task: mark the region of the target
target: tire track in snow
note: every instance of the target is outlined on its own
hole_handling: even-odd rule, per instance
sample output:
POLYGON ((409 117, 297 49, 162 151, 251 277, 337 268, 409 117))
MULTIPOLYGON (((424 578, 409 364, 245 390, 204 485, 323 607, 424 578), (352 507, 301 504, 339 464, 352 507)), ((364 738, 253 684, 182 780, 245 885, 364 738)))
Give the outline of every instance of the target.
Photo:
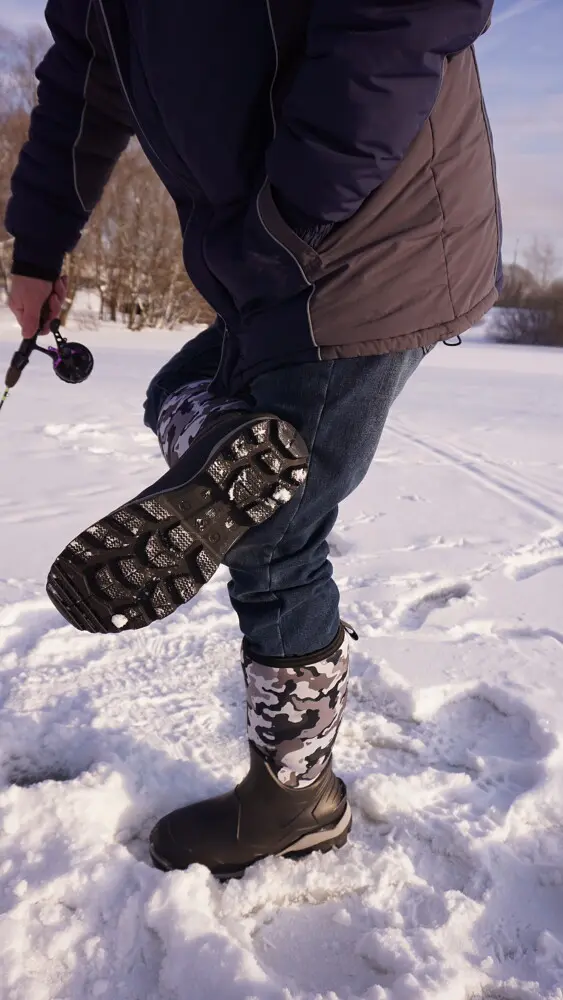
POLYGON ((481 452, 477 452, 455 445, 456 451, 469 461, 480 462, 491 467, 494 471, 499 472, 508 481, 513 480, 517 486, 524 487, 533 491, 539 491, 545 495, 557 500, 560 496, 560 490, 549 485, 540 478, 529 475, 523 472, 518 471, 510 465, 495 459, 481 452))
MULTIPOLYGON (((478 482, 487 490, 502 496, 523 508, 543 516, 552 525, 561 525, 563 521, 563 510, 546 501, 540 496, 530 491, 531 484, 519 479, 517 475, 503 468, 502 474, 483 469, 480 464, 484 462, 483 456, 475 457, 452 445, 438 445, 417 433, 390 422, 387 427, 391 433, 402 440, 415 445, 440 459, 446 465, 457 468, 462 472, 478 482)), ((490 465, 497 466, 491 461, 485 460, 490 465)))

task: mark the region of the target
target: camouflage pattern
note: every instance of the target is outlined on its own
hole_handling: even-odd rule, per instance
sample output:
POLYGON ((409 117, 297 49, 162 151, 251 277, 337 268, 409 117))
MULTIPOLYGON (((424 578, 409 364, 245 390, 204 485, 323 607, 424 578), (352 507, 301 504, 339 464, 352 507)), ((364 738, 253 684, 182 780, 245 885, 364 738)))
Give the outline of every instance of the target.
POLYGON ((346 701, 349 666, 349 638, 346 633, 340 646, 327 658, 312 664, 301 666, 266 666, 250 658, 243 649, 242 663, 247 689, 247 712, 248 738, 266 757, 280 782, 290 787, 301 788, 311 784, 321 773, 329 760, 340 724, 346 701))
POLYGON ((182 457, 210 414, 215 414, 235 410, 243 410, 248 408, 241 400, 215 396, 209 392, 210 379, 193 381, 167 398, 160 411, 157 430, 160 447, 167 464, 171 467, 182 457))

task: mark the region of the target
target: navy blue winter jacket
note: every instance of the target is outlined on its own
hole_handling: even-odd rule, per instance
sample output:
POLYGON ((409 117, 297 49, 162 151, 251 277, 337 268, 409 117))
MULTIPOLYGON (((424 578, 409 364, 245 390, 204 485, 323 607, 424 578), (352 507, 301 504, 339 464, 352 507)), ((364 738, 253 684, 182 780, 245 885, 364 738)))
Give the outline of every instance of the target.
MULTIPOLYGON (((463 157, 463 129, 475 128, 471 140, 485 136, 482 105, 469 48, 490 21, 491 0, 160 0, 48 0, 46 16, 55 42, 38 69, 40 101, 32 116, 30 136, 16 168, 6 224, 15 237, 15 269, 55 277, 60 271, 64 254, 75 245, 120 153, 134 133, 175 201, 184 235, 184 257, 189 274, 238 339, 239 367, 246 375, 284 360, 323 356, 324 348, 340 347, 333 333, 314 332, 304 310, 316 291, 347 265, 346 255, 333 264, 307 245, 306 232, 323 223, 336 224, 328 242, 339 234, 386 190, 442 106, 451 130, 443 145, 455 137, 455 103, 460 101, 457 151, 463 157), (282 335, 287 341, 282 351, 272 344, 282 335)), ((484 279, 482 296, 420 327, 435 330, 434 340, 448 332, 440 326, 470 312, 485 296, 484 279)), ((389 339, 368 331, 361 316, 361 343, 388 350, 389 339)), ((397 346, 419 331, 396 328, 397 346)), ((356 345, 360 338, 343 330, 344 355, 348 336, 356 345)), ((361 256, 367 245, 357 237, 353 246, 361 256)), ((442 141, 437 118, 435 146, 442 141)), ((372 294, 377 292, 377 275, 373 271, 372 294)), ((486 157, 490 171, 491 155, 488 139, 486 157)), ((371 242, 391 239, 387 232, 371 242)))

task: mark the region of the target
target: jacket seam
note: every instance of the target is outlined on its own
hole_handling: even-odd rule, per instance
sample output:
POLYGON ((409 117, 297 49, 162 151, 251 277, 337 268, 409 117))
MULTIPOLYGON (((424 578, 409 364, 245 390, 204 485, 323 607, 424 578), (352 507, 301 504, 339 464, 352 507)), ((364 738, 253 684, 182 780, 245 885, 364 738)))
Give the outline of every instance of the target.
POLYGON ((495 284, 499 265, 502 258, 501 212, 500 203, 500 197, 498 187, 496 159, 494 150, 491 126, 485 102, 475 49, 472 45, 471 51, 478 84, 480 93, 480 103, 487 139, 493 179, 493 185, 495 205, 495 218, 497 233, 497 252, 493 277, 495 284))
POLYGON ((78 181, 77 160, 76 155, 79 144, 83 136, 87 107, 87 91, 92 69, 96 56, 96 51, 88 30, 92 8, 93 0, 89 0, 86 16, 85 27, 85 36, 90 46, 92 52, 86 72, 83 90, 83 106, 80 119, 79 130, 72 148, 73 178, 75 191, 79 202, 84 212, 89 215, 89 211, 80 193, 78 181))
MULTIPOLYGON (((430 343, 436 344, 452 336, 460 335, 477 322, 494 303, 499 295, 493 284, 486 295, 462 314, 449 321, 433 324, 427 327, 379 338, 374 337, 337 344, 322 344, 319 348, 320 354, 319 361, 327 365, 336 360, 348 360, 358 357, 378 356, 391 353, 398 353, 414 347, 420 347, 430 343)), ((242 384, 247 385, 255 378, 269 371, 296 364, 312 362, 311 357, 304 357, 304 350, 287 356, 273 364, 265 365, 264 358, 241 369, 242 384)), ((361 324, 371 328, 378 323, 376 319, 368 323, 361 324)))
POLYGON ((434 162, 436 150, 435 133, 432 119, 430 116, 428 120, 432 142, 432 159, 430 165, 430 169, 437 198, 440 211, 441 222, 440 231, 440 237, 446 282, 452 314, 452 320, 456 315, 456 311, 453 298, 450 273, 445 243, 445 214, 442 200, 439 188, 434 162))
MULTIPOLYGON (((346 350, 354 351, 364 346, 372 349, 366 352, 365 356, 403 351, 413 346, 423 346, 427 343, 437 343, 470 328, 476 321, 474 314, 482 310, 481 316, 492 305, 498 296, 494 283, 486 295, 462 314, 449 321, 434 324, 428 327, 378 339, 372 337, 367 339, 344 344, 329 344, 321 345, 322 360, 327 361, 334 360, 332 352, 346 350), (325 352, 331 352, 330 357, 326 357, 325 352), (413 344, 413 338, 419 343, 413 344), (379 346, 381 350, 375 350, 379 346)), ((338 355, 341 358, 364 356, 361 352, 360 354, 338 355)))
POLYGON ((102 0, 99 0, 98 4, 103 18, 108 39, 116 71, 123 94, 129 106, 134 123, 135 122, 138 134, 142 135, 153 154, 159 162, 169 174, 169 169, 156 150, 150 141, 143 128, 136 113, 131 100, 122 74, 108 21, 102 0))
POLYGON ((192 221, 193 216, 195 211, 195 199, 190 195, 191 201, 191 209, 187 220, 182 231, 182 246, 183 246, 187 232, 192 221))
MULTIPOLYGON (((260 207, 260 198, 268 182, 268 177, 266 176, 256 198, 256 209, 259 220, 264 230, 294 261, 311 291, 307 303, 306 313, 311 341, 316 350, 320 361, 320 348, 315 338, 310 307, 311 299, 315 289, 315 284, 309 279, 296 255, 266 226, 260 207)), ((277 124, 274 105, 273 94, 275 85, 279 71, 279 52, 272 13, 270 0, 265 0, 274 53, 275 65, 269 93, 270 110, 273 130, 272 141, 276 140, 277 132, 277 124)))

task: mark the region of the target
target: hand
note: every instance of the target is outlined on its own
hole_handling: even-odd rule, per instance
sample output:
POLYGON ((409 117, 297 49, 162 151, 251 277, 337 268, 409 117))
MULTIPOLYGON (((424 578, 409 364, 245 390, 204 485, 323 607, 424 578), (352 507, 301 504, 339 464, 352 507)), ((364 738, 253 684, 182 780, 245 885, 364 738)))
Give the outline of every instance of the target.
POLYGON ((59 316, 66 296, 68 282, 65 276, 58 278, 54 283, 37 278, 33 278, 20 275, 12 275, 11 286, 8 304, 21 326, 23 338, 28 339, 34 336, 40 325, 40 314, 45 304, 45 311, 41 332, 48 333, 51 320, 59 316))

